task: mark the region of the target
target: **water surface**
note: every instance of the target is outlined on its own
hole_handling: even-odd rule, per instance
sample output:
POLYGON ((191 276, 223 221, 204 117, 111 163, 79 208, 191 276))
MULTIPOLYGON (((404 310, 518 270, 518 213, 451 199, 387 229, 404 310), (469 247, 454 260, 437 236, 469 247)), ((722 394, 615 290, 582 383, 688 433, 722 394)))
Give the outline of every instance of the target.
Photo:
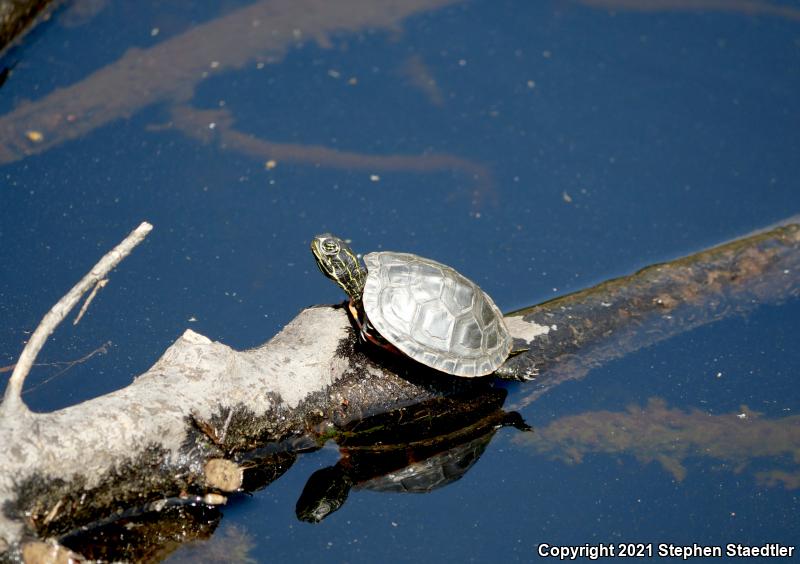
MULTIPOLYGON (((350 238, 358 251, 385 249, 414 252, 452 265, 482 285, 503 310, 517 309, 725 241, 791 216, 800 210, 800 9, 788 2, 739 4, 698 3, 560 2, 384 1, 368 3, 191 3, 178 9, 159 3, 80 2, 60 8, 0 61, 15 68, 0 91, 0 363, 10 365, 45 311, 105 252, 143 219, 156 225, 151 237, 119 267, 80 325, 59 328, 39 358, 43 364, 76 360, 105 345, 107 351, 69 369, 43 366, 30 375, 26 400, 34 410, 54 410, 122 387, 151 365, 186 327, 240 349, 255 346, 271 337, 304 306, 341 301, 339 290, 318 274, 306 247, 312 235, 325 230, 350 238)), ((309 475, 338 458, 334 447, 301 457, 288 473, 266 489, 229 505, 212 543, 243 545, 255 561, 531 561, 540 543, 668 542, 709 545, 797 541, 800 444, 796 385, 800 304, 795 300, 698 328, 595 369, 583 379, 560 385, 521 412, 537 430, 532 436, 501 428, 476 464, 458 481, 425 495, 355 490, 341 509, 316 526, 296 520, 295 503, 309 475), (743 421, 785 439, 755 453, 743 421), (707 428, 720 429, 714 444, 708 443, 707 428)), ((525 395, 525 386, 510 385, 509 406, 525 395)))

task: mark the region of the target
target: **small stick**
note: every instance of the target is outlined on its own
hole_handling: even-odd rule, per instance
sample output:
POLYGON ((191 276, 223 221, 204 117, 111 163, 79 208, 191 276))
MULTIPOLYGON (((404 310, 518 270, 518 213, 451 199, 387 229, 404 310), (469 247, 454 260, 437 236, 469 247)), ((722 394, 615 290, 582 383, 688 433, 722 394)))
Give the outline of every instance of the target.
POLYGON ((108 282, 108 278, 104 278, 96 283, 92 291, 86 299, 78 314, 73 322, 73 325, 76 326, 80 321, 88 309, 89 306, 97 294, 99 290, 106 286, 108 282))
POLYGON ((22 393, 22 395, 28 394, 45 385, 56 378, 60 376, 78 364, 85 362, 98 354, 105 354, 108 352, 108 348, 112 343, 108 341, 100 347, 77 360, 56 362, 52 363, 35 363, 33 367, 44 366, 56 366, 63 365, 64 368, 44 379, 32 386, 27 387, 22 393))
MULTIPOLYGON (((65 366, 65 368, 37 385, 37 387, 62 374, 74 366, 84 362, 99 354, 106 354, 110 345, 114 344, 110 341, 108 341, 94 350, 75 360, 63 361, 57 361, 45 363, 34 363, 33 367, 52 367, 65 366)), ((0 367, 0 374, 7 372, 12 372, 16 365, 16 362, 11 365, 0 367)), ((27 393, 36 387, 25 390, 23 393, 27 393)))
POLYGON ((20 397, 24 382, 38 354, 48 338, 60 323, 77 303, 85 292, 94 286, 101 280, 143 240, 152 229, 152 225, 147 222, 143 222, 113 249, 108 253, 64 296, 48 311, 32 335, 22 352, 7 385, 3 401, 0 405, 0 418, 16 414, 27 414, 29 410, 20 397))

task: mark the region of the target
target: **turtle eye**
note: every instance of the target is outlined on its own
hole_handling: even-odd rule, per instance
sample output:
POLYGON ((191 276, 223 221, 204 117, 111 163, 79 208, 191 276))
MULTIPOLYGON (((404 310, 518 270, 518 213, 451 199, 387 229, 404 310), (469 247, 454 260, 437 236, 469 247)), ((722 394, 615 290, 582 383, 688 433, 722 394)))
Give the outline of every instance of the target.
POLYGON ((328 238, 321 242, 321 249, 324 254, 331 256, 338 254, 340 250, 340 245, 336 240, 328 238))

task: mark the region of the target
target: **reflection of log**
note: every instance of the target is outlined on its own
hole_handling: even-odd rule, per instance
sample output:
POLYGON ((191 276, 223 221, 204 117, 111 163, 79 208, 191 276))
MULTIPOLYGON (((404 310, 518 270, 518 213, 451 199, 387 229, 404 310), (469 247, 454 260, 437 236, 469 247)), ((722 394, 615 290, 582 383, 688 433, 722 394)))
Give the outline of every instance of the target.
MULTIPOLYGON (((53 413, 39 414, 23 411, 0 421, 0 503, 5 509, 0 516, 0 543, 15 546, 23 534, 45 537, 66 534, 80 524, 100 520, 122 508, 220 491, 208 474, 209 460, 224 458, 240 464, 254 448, 269 453, 311 447, 351 421, 488 383, 482 380, 449 378, 391 356, 356 346, 354 333, 343 308, 319 307, 302 311, 282 332, 260 348, 240 353, 188 330, 153 367, 122 390, 53 413)), ((531 351, 508 362, 512 369, 540 368, 550 384, 586 371, 591 366, 663 337, 751 308, 755 304, 782 300, 799 294, 800 225, 789 225, 665 264, 544 304, 510 320, 515 337, 528 339, 531 351)))
POLYGON ((761 458, 755 478, 762 484, 771 485, 783 484, 787 488, 800 488, 800 416, 766 419, 744 407, 737 413, 714 415, 697 410, 687 411, 668 408, 662 400, 651 399, 644 408, 633 406, 622 412, 601 411, 584 413, 559 419, 542 428, 538 428, 535 434, 517 435, 514 440, 531 447, 538 453, 549 455, 569 463, 580 463, 584 456, 596 453, 633 456, 645 464, 655 460, 677 480, 682 480, 688 473, 683 463, 690 458, 706 457, 720 461, 738 473, 761 458), (777 468, 767 469, 764 458, 777 468))
POLYGON ((115 63, 97 71, 80 82, 53 92, 39 100, 23 104, 0 119, 0 164, 17 160, 25 156, 38 153, 85 134, 114 120, 128 117, 148 105, 168 101, 185 100, 206 76, 232 70, 255 60, 274 62, 282 58, 288 49, 302 40, 312 40, 332 34, 378 28, 393 29, 406 18, 419 12, 449 5, 460 0, 342 0, 335 2, 320 0, 261 0, 261 1, 199 26, 147 49, 131 49, 115 63))

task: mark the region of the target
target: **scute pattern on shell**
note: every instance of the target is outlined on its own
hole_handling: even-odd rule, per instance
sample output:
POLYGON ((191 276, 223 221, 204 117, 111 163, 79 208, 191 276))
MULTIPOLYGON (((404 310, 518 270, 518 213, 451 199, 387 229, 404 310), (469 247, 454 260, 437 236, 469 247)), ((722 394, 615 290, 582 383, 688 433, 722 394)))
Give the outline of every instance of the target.
POLYGON ((490 297, 475 284, 450 267, 429 259, 406 253, 378 252, 367 254, 364 258, 368 272, 362 300, 367 317, 378 332, 398 349, 415 360, 440 371, 464 377, 482 376, 494 372, 506 359, 511 349, 512 339, 506 327, 501 313, 490 297))

